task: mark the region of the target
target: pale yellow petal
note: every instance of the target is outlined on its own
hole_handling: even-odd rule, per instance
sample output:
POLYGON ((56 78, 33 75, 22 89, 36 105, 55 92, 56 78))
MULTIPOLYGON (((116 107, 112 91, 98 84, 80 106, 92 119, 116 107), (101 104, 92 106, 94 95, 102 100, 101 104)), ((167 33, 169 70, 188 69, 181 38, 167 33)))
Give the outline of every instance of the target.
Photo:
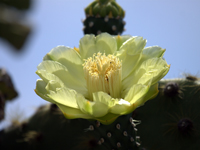
POLYGON ((57 105, 61 110, 66 118, 69 119, 83 118, 86 119, 92 119, 93 117, 89 115, 82 112, 81 110, 74 108, 69 107, 61 104, 57 104, 57 105))
MULTIPOLYGON (((41 70, 45 70, 47 72, 56 76, 64 83, 65 87, 76 90, 78 92, 82 94, 86 97, 88 96, 88 92, 85 79, 83 75, 81 78, 76 78, 76 77, 72 72, 68 71, 66 67, 58 62, 52 61, 44 61, 38 65, 38 71, 36 72, 40 72, 41 70)), ((39 75, 42 76, 42 75, 43 74, 39 75)), ((77 67, 76 69, 78 69, 77 67)), ((83 72, 83 69, 82 70, 83 72)))
POLYGON ((120 48, 120 50, 116 52, 116 56, 122 61, 122 80, 128 76, 137 66, 140 60, 142 55, 142 51, 144 47, 146 44, 146 40, 145 40, 141 37, 134 37, 130 38, 124 43, 123 44, 120 48))
POLYGON ((152 84, 155 84, 157 82, 166 75, 169 70, 170 67, 163 58, 151 58, 153 59, 148 59, 142 63, 140 67, 129 75, 129 76, 122 81, 122 89, 127 92, 132 85, 137 84, 142 84, 147 85, 152 79, 152 84))
POLYGON ((96 37, 95 36, 91 34, 92 35, 86 35, 80 40, 79 44, 79 48, 80 54, 82 58, 82 59, 86 59, 93 56, 94 54, 99 52, 103 54, 105 53, 107 55, 109 54, 113 54, 117 49, 117 44, 115 38, 110 35, 106 33, 102 33, 96 37))
POLYGON ((37 95, 46 100, 50 102, 54 103, 54 101, 46 95, 48 94, 48 93, 46 89, 45 88, 47 84, 47 83, 40 79, 38 79, 36 83, 36 89, 34 90, 37 95))
POLYGON ((101 117, 107 114, 108 113, 108 109, 109 109, 108 105, 107 105, 103 103, 99 101, 101 100, 91 101, 90 101, 86 99, 81 95, 79 95, 76 97, 78 106, 81 111, 89 115, 91 115, 95 117, 101 117))
POLYGON ((57 91, 49 91, 49 94, 47 94, 48 97, 52 99, 57 103, 55 104, 60 104, 70 107, 74 108, 78 108, 78 106, 76 100, 77 92, 74 90, 73 90, 66 88, 59 88, 61 89, 57 89, 57 91))

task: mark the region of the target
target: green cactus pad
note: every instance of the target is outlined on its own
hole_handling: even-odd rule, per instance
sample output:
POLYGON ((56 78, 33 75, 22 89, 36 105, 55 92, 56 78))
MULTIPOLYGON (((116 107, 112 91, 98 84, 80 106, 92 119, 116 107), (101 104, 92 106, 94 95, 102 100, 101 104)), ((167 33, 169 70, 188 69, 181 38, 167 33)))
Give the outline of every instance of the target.
POLYGON ((12 150, 15 149, 25 150, 29 149, 34 150, 45 150, 43 149, 53 150, 57 149, 62 150, 70 149, 71 150, 106 150, 117 149, 121 150, 128 149, 132 149, 137 150, 140 145, 139 136, 136 135, 136 128, 137 122, 134 122, 131 117, 132 114, 127 115, 119 117, 115 122, 109 125, 104 125, 97 121, 92 120, 78 119, 69 120, 65 118, 55 104, 40 107, 34 115, 27 121, 17 125, 13 125, 9 128, 2 130, 0 136, 0 149, 12 150))
POLYGON ((200 83, 196 80, 189 80, 186 76, 186 79, 182 79, 164 80, 160 81, 159 92, 158 96, 154 99, 147 102, 144 106, 140 107, 133 112, 133 117, 136 119, 141 120, 141 124, 138 127, 138 133, 141 137, 141 146, 149 150, 191 150, 200 149, 200 117, 199 113, 200 99, 200 83))

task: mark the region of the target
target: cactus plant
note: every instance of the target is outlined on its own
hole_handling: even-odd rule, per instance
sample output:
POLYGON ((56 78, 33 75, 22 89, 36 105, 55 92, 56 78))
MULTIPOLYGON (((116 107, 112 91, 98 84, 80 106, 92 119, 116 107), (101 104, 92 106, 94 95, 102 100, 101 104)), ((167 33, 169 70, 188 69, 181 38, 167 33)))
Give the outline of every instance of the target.
POLYGON ((200 147, 199 141, 200 137, 199 130, 200 132, 199 123, 199 105, 200 93, 199 95, 200 85, 197 79, 191 76, 184 79, 163 80, 159 82, 159 89, 160 91, 157 97, 149 101, 143 106, 136 109, 133 113, 119 117, 116 121, 109 125, 104 125, 97 121, 78 119, 69 120, 64 117, 55 104, 43 106, 28 120, 11 128, 5 129, 0 132, 0 149, 12 149, 16 148, 23 149, 62 149, 82 150, 121 149, 131 149, 135 150, 139 149, 144 150, 176 150, 199 149, 200 147), (136 122, 131 118, 142 121, 135 129, 136 122), (138 140, 140 136, 142 140, 138 140))
POLYGON ((137 150, 140 145, 139 141, 139 137, 136 133, 137 129, 136 128, 137 122, 134 122, 131 117, 131 114, 124 116, 119 117, 115 122, 108 126, 104 125, 97 121, 81 119, 67 120, 62 114, 55 104, 50 105, 42 106, 37 111, 30 119, 15 126, 14 125, 7 129, 1 131, 0 138, 0 149, 4 150, 4 149, 8 150, 17 149, 24 150, 31 149, 35 150, 52 149, 66 150, 64 149, 77 150, 100 150, 123 149, 130 149, 137 150))
POLYGON ((148 102, 142 107, 136 109, 133 113, 133 118, 141 120, 141 124, 138 127, 138 133, 141 137, 141 146, 149 150, 187 150, 200 149, 200 143, 199 145, 200 135, 200 118, 199 114, 200 98, 200 84, 197 77, 191 76, 187 76, 186 79, 179 79, 165 80, 161 81, 159 86, 160 92, 156 98, 148 102))
POLYGON ((83 32, 84 30, 84 34, 93 34, 97 35, 101 33, 102 32, 106 32, 112 35, 121 35, 124 30, 124 27, 125 23, 123 20, 125 13, 123 9, 114 1, 116 0, 95 0, 85 8, 86 19, 83 21, 84 27, 83 32))

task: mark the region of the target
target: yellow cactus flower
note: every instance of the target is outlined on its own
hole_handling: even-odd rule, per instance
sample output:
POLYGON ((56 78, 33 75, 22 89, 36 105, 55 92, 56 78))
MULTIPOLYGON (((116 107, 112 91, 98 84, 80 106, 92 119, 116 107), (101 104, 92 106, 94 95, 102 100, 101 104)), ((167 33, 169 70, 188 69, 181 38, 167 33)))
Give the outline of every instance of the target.
POLYGON ((62 111, 66 118, 71 119, 77 118, 94 119, 99 121, 103 124, 111 124, 118 116, 130 113, 139 106, 143 105, 146 101, 155 97, 158 93, 158 81, 166 75, 170 67, 162 57, 165 51, 162 47, 155 46, 144 48, 146 44, 146 40, 141 37, 121 36, 112 36, 106 33, 103 33, 95 37, 94 35, 86 35, 79 41, 79 48, 73 48, 62 46, 55 47, 44 57, 42 62, 38 65, 36 73, 41 79, 37 80, 35 92, 42 98, 57 105, 62 111))

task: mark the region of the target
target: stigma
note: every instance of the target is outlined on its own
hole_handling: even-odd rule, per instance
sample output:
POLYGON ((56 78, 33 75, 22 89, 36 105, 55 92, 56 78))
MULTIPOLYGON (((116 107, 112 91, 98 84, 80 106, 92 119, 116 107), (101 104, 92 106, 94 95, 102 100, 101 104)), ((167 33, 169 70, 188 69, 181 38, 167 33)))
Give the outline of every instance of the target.
POLYGON ((83 65, 83 68, 89 94, 89 99, 92 100, 93 100, 93 93, 97 92, 102 91, 110 95, 111 97, 116 98, 120 98, 121 94, 121 87, 122 67, 122 62, 116 56, 110 55, 106 56, 106 55, 99 52, 99 53, 93 55, 93 57, 88 57, 90 58, 86 59, 83 65))

